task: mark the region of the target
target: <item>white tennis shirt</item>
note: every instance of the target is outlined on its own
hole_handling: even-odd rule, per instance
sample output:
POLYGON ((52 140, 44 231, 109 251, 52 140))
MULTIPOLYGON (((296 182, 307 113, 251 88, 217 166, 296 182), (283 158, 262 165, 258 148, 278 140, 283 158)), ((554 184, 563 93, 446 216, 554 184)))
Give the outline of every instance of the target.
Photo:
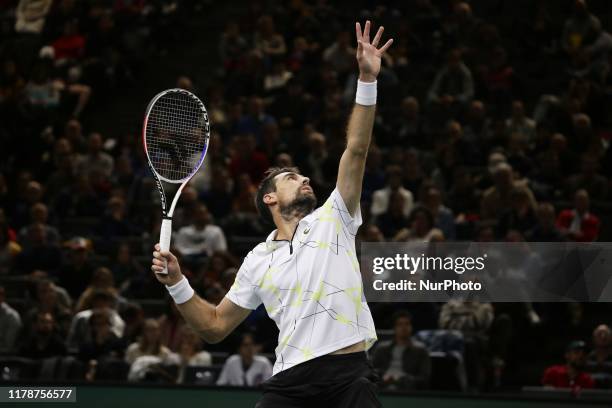
POLYGON ((274 240, 277 230, 273 231, 264 242, 259 244, 247 255, 227 296, 234 303, 243 308, 255 309, 263 302, 269 316, 275 321, 280 331, 273 374, 309 360, 338 350, 364 340, 368 349, 377 339, 374 323, 364 295, 361 274, 355 250, 355 235, 362 222, 360 208, 356 210, 355 217, 351 216, 339 192, 335 189, 325 203, 299 222, 291 244, 289 240, 274 240))

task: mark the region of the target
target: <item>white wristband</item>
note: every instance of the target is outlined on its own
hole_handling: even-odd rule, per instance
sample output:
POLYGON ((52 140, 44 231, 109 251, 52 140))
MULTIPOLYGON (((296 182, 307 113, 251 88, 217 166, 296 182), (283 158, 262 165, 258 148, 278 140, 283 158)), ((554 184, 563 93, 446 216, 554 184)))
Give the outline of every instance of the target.
POLYGON ((363 82, 358 80, 355 103, 365 106, 369 106, 376 105, 377 97, 377 81, 371 82, 363 82))
POLYGON ((186 302, 192 298, 195 293, 185 276, 177 283, 171 286, 166 286, 168 291, 174 300, 176 304, 181 304, 186 302))

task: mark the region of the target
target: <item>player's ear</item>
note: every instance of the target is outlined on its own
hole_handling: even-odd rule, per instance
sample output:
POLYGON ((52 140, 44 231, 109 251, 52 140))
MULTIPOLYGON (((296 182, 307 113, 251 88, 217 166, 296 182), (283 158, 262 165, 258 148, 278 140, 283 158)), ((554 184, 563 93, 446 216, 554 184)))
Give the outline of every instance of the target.
POLYGON ((277 201, 277 196, 275 192, 271 192, 264 195, 263 200, 266 205, 271 205, 276 203, 277 201))

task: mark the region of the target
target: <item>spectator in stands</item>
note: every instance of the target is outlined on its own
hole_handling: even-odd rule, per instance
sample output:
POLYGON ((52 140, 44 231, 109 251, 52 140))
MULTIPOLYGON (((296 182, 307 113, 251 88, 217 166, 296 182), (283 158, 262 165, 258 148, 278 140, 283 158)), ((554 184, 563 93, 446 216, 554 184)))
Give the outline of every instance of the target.
POLYGON ((67 335, 72 318, 71 305, 72 307, 72 301, 66 291, 62 288, 54 284, 51 280, 44 278, 36 282, 35 299, 33 306, 29 308, 25 315, 26 334, 32 333, 38 317, 42 313, 48 313, 53 317, 54 325, 57 326, 58 333, 63 337, 67 335))
POLYGON ((37 223, 30 226, 27 240, 30 246, 19 253, 16 263, 16 269, 21 272, 26 274, 36 270, 44 270, 52 273, 56 273, 60 267, 62 260, 61 252, 58 246, 49 242, 46 232, 45 225, 37 223))
POLYGON ((535 121, 526 115, 523 101, 519 100, 515 100, 512 104, 512 112, 511 117, 506 120, 506 128, 509 135, 517 133, 517 134, 521 135, 521 139, 525 141, 528 146, 532 146, 535 144, 536 134, 536 125, 535 121))
POLYGON ((412 192, 402 186, 402 170, 400 166, 395 165, 387 166, 387 182, 385 188, 374 191, 372 198, 372 204, 370 209, 371 215, 375 218, 385 213, 389 210, 391 196, 394 194, 401 196, 403 201, 402 211, 403 217, 408 217, 414 206, 414 200, 412 192))
POLYGON ((431 186, 426 188, 424 194, 422 194, 422 205, 430 211, 434 219, 434 226, 442 231, 446 239, 454 240, 456 235, 455 221, 453 212, 443 204, 441 191, 437 187, 431 186))
POLYGON ((30 212, 30 219, 31 223, 20 230, 18 239, 24 248, 29 248, 32 244, 29 240, 31 236, 30 232, 30 228, 34 227, 37 223, 44 227, 48 243, 55 246, 59 245, 60 237, 58 230, 54 227, 48 224, 48 209, 46 205, 42 203, 37 203, 32 206, 30 212))
POLYGON ((372 362, 374 366, 382 375, 382 379, 386 389, 401 390, 424 389, 428 387, 431 374, 431 363, 429 354, 424 345, 412 339, 413 330, 412 317, 407 311, 397 311, 394 317, 394 336, 393 340, 378 345, 374 353, 372 362))
POLYGON ((105 267, 99 267, 94 272, 90 284, 81 295, 76 304, 75 311, 78 312, 92 308, 92 299, 95 293, 100 290, 109 292, 114 297, 115 297, 118 303, 118 308, 121 309, 122 304, 126 303, 125 299, 119 297, 118 289, 115 286, 113 275, 109 269, 105 267))
POLYGON ((198 271, 198 275, 195 280, 198 281, 202 289, 204 289, 215 283, 219 283, 223 272, 229 268, 239 267, 239 264, 235 258, 227 251, 216 251, 208 260, 204 268, 200 271, 198 271))
POLYGON ((129 242, 124 242, 119 244, 117 249, 115 258, 111 265, 111 269, 114 280, 119 288, 125 288, 124 284, 127 284, 129 278, 140 276, 144 273, 144 268, 133 258, 129 242))
POLYGON ((69 140, 65 138, 60 138, 55 141, 53 149, 53 166, 46 184, 46 192, 51 201, 55 200, 63 188, 70 184, 74 183, 76 175, 75 168, 76 155, 73 150, 73 146, 69 140))
POLYGON ((510 204, 511 208, 503 212, 500 216, 498 226, 498 236, 501 237, 505 236, 509 230, 515 230, 523 234, 524 234, 532 228, 536 222, 535 209, 532 207, 531 198, 527 190, 522 187, 516 187, 511 191, 510 196, 511 203, 510 204))
MULTIPOLYGON (((18 243, 10 239, 10 231, 5 222, 0 222, 0 275, 4 275, 8 274, 22 249, 18 243)), ((1 217, 4 218, 4 211, 0 207, 1 217)))
POLYGON ((261 180, 263 174, 269 165, 269 161, 264 154, 256 150, 256 141, 253 135, 235 137, 233 141, 234 153, 229 164, 229 169, 233 178, 237 178, 240 174, 247 173, 255 184, 261 180))
POLYGON ((247 40, 241 35, 240 26, 237 22, 232 21, 227 24, 219 42, 219 52, 225 69, 229 71, 236 69, 242 62, 243 56, 248 48, 247 40))
POLYGON ((65 263, 58 273, 58 282, 60 286, 66 289, 72 298, 77 299, 85 289, 91 280, 95 268, 93 264, 90 260, 91 244, 88 240, 82 237, 75 237, 67 243, 69 252, 65 263))
POLYGON ((52 4, 52 0, 20 0, 16 10, 15 31, 18 33, 23 33, 39 35, 42 31, 45 24, 46 18, 52 4))
POLYGON ((462 60, 462 54, 460 50, 456 49, 449 52, 446 65, 438 71, 428 93, 428 100, 429 102, 446 111, 456 111, 470 102, 474 94, 474 85, 471 71, 462 60))
POLYGON ((447 330, 457 330, 461 331, 464 337, 465 351, 465 363, 469 386, 473 389, 479 389, 484 385, 485 377, 485 366, 487 365, 488 345, 488 333, 494 318, 494 311, 491 304, 477 301, 452 299, 442 306, 439 317, 439 328, 447 330))
POLYGON ((159 323, 154 319, 145 319, 141 339, 137 342, 130 344, 125 354, 125 361, 130 364, 130 371, 128 375, 128 381, 146 380, 148 378, 169 378, 170 374, 161 366, 168 365, 180 365, 180 357, 161 343, 160 330, 159 323))
POLYGON ((166 300, 167 302, 166 312, 160 316, 157 320, 159 324, 161 333, 162 343, 163 345, 172 350, 177 350, 182 338, 183 329, 186 325, 175 304, 169 296, 166 300))
POLYGON ((410 227, 410 218, 404 214, 404 210, 405 206, 404 199, 400 192, 397 191, 390 194, 389 199, 388 209, 377 217, 376 224, 386 238, 390 239, 396 236, 401 230, 410 227))
POLYGON ((593 350, 588 354, 587 358, 586 369, 591 375, 596 382, 599 388, 609 388, 612 383, 612 330, 607 324, 601 324, 594 329, 592 338, 593 346, 593 350))
POLYGON ((242 338, 238 354, 234 354, 227 359, 217 381, 217 385, 243 386, 252 387, 258 386, 272 376, 272 368, 271 364, 267 358, 256 354, 256 347, 253 335, 249 333, 245 333, 242 338))
POLYGON ((567 181, 567 191, 571 193, 579 189, 584 189, 589 193, 589 197, 594 200, 605 200, 607 197, 608 185, 608 181, 606 177, 598 173, 599 162, 596 157, 591 157, 587 154, 584 154, 581 161, 581 169, 580 173, 570 176, 567 181))
POLYGON ((69 217, 98 217, 105 210, 102 201, 102 195, 94 189, 92 182, 93 178, 86 174, 78 173, 73 184, 64 187, 55 201, 53 210, 57 217, 61 219, 69 217))
POLYGON ((203 256, 210 257, 216 251, 225 251, 227 247, 225 236, 222 229, 216 225, 212 224, 210 213, 205 205, 201 204, 196 207, 192 224, 182 228, 177 232, 175 240, 175 248, 184 256, 203 256))
POLYGON ((22 322, 18 312, 6 303, 6 292, 4 286, 0 286, 0 326, 2 329, 0 332, 0 350, 3 352, 8 352, 12 351, 16 345, 16 342, 22 326, 22 322))
POLYGON ((227 205, 227 203, 232 201, 232 192, 234 181, 230 178, 228 170, 226 167, 217 166, 212 169, 211 182, 211 189, 201 195, 201 201, 206 203, 207 207, 213 216, 218 220, 223 219, 232 212, 232 207, 227 205))
POLYGON ((574 11, 572 16, 565 21, 562 38, 562 45, 565 51, 571 55, 575 54, 586 46, 593 42, 601 28, 601 22, 597 17, 589 12, 588 6, 586 0, 575 0, 574 5, 574 11))
POLYGON ((397 138, 402 141, 402 144, 421 147, 426 146, 427 141, 423 139, 424 127, 423 118, 420 111, 420 105, 418 99, 413 96, 409 96, 403 99, 401 107, 401 115, 396 125, 397 133, 397 138))
POLYGON ((86 328, 88 332, 84 340, 79 347, 79 358, 84 361, 98 360, 96 361, 112 358, 120 358, 123 354, 125 349, 125 345, 120 336, 115 333, 112 327, 112 316, 109 309, 97 309, 92 311, 88 319, 86 328))
POLYGON ((123 334, 123 338, 126 342, 126 344, 131 344, 139 339, 142 334, 144 322, 144 311, 140 303, 128 302, 120 314, 125 323, 125 326, 123 334))
POLYGON ((18 182, 23 185, 19 187, 21 191, 13 209, 10 213, 13 226, 18 230, 27 224, 31 219, 31 209, 34 204, 43 202, 44 190, 42 185, 37 181, 29 179, 32 176, 26 172, 21 174, 18 182))
POLYGON ((289 71, 284 62, 278 61, 273 64, 272 69, 269 74, 264 77, 263 86, 263 90, 269 95, 274 95, 282 91, 283 88, 287 85, 288 81, 292 78, 293 74, 289 71))
POLYGON ((134 232, 134 228, 128 217, 125 200, 119 196, 113 196, 108 200, 106 214, 101 219, 97 229, 100 236, 108 240, 117 237, 130 237, 134 232))
POLYGON ((254 203, 257 187, 252 181, 250 177, 246 172, 237 177, 232 207, 234 214, 240 218, 255 219, 252 216, 256 214, 256 209, 254 203))
POLYGON ((199 335, 189 327, 184 327, 182 337, 181 335, 182 340, 179 346, 179 349, 175 351, 178 355, 180 360, 180 368, 177 383, 183 383, 185 372, 185 368, 194 366, 201 367, 207 367, 212 365, 212 357, 210 353, 202 349, 202 341, 199 335))
POLYGON ((310 175, 310 179, 314 189, 320 189, 318 188, 329 189, 329 183, 326 179, 325 172, 325 166, 329 158, 329 154, 326 137, 322 133, 313 131, 307 136, 308 150, 304 156, 299 159, 304 161, 299 164, 305 173, 310 175))
POLYGON ((334 43, 324 50, 322 55, 323 61, 327 62, 334 71, 341 75, 345 74, 354 66, 355 50, 352 46, 350 33, 346 31, 340 31, 338 34, 334 43))
POLYGON ((255 50, 264 58, 273 58, 282 56, 287 52, 284 37, 276 31, 274 20, 271 16, 263 15, 257 23, 258 29, 254 37, 255 50))
POLYGON ((541 381, 544 386, 548 386, 556 388, 588 389, 594 387, 594 380, 588 373, 584 372, 584 367, 587 347, 584 341, 573 341, 568 346, 566 350, 565 357, 566 363, 563 365, 555 365, 547 368, 544 373, 541 381))
POLYGON ((599 235, 600 221, 596 215, 589 213, 590 201, 588 191, 581 189, 576 191, 574 198, 574 209, 570 209, 562 210, 558 215, 556 223, 562 234, 571 240, 581 242, 591 242, 597 240, 599 235))
POLYGON ((173 226, 175 229, 179 229, 190 224, 188 223, 194 218, 194 214, 199 204, 198 195, 198 191, 190 185, 188 185, 182 190, 180 203, 177 207, 173 216, 173 226))
POLYGON ((413 209, 409 218, 409 228, 404 227, 397 232, 393 238, 394 241, 436 242, 443 241, 445 238, 443 232, 439 229, 435 227, 435 221, 430 210, 424 207, 420 206, 413 209))
POLYGON ((508 162, 519 175, 524 177, 530 175, 532 172, 534 167, 534 163, 528 151, 528 142, 524 135, 518 132, 514 132, 509 134, 506 145, 507 157, 508 162))
POLYGON ((96 170, 108 178, 111 177, 114 166, 114 159, 107 153, 103 151, 103 145, 104 141, 102 136, 99 132, 94 132, 89 135, 87 150, 86 154, 79 157, 77 164, 77 169, 79 173, 89 175, 92 171, 96 170))
POLYGON ((65 355, 67 351, 64 341, 57 328, 56 323, 52 314, 47 312, 38 312, 36 316, 36 321, 33 332, 26 337, 20 347, 20 355, 28 358, 37 359, 41 359, 65 355))
POLYGON ((145 319, 142 335, 138 342, 135 342, 129 345, 125 354, 125 361, 132 365, 135 362, 137 358, 144 356, 154 356, 158 357, 163 361, 174 360, 176 356, 174 354, 171 350, 162 344, 161 339, 161 335, 159 323, 154 319, 145 319))
POLYGON ((484 192, 481 204, 481 217, 484 219, 497 219, 505 212, 510 210, 512 201, 511 198, 512 193, 517 187, 523 189, 529 198, 529 203, 530 207, 535 208, 536 202, 532 192, 522 181, 514 179, 513 170, 511 166, 504 162, 496 165, 492 173, 494 185, 484 192))
POLYGON ((64 22, 63 32, 62 35, 53 41, 52 46, 54 50, 54 57, 58 65, 76 61, 81 59, 84 54, 86 43, 86 37, 79 32, 78 21, 76 20, 64 22))
MULTIPOLYGON (((95 324, 101 324, 101 321, 91 322, 93 314, 102 315, 101 320, 105 322, 108 321, 109 329, 113 334, 116 339, 122 338, 125 326, 125 322, 121 318, 114 308, 116 307, 116 299, 111 292, 103 290, 97 290, 91 297, 92 309, 87 309, 79 312, 73 317, 67 339, 67 344, 70 349, 79 349, 93 340, 96 340, 91 336, 98 333, 95 329, 95 324), (94 331, 90 330, 92 327, 94 331)), ((106 327, 101 333, 103 334, 101 338, 108 339, 109 337, 106 332, 106 327)))
POLYGON ((563 240, 561 233, 555 224, 556 220, 555 209, 551 203, 545 202, 539 204, 538 208, 536 211, 536 225, 528 231, 526 235, 527 240, 534 242, 559 242, 563 240))

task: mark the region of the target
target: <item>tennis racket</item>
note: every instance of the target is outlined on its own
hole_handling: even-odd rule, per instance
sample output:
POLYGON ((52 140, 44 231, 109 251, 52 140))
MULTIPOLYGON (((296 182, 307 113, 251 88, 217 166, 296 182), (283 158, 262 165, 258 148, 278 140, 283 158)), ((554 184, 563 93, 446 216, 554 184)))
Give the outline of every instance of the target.
MULTIPOLYGON (((155 178, 160 195, 163 218, 161 226, 159 243, 162 251, 168 251, 170 247, 172 228, 172 218, 177 202, 184 187, 201 166, 206 154, 210 136, 210 126, 209 119, 205 106, 195 95, 185 90, 176 88, 163 91, 155 96, 147 107, 143 128, 143 144, 150 168, 155 178), (168 209, 167 202, 162 181, 180 185, 168 209)), ((166 265, 162 274, 168 274, 166 265)))

